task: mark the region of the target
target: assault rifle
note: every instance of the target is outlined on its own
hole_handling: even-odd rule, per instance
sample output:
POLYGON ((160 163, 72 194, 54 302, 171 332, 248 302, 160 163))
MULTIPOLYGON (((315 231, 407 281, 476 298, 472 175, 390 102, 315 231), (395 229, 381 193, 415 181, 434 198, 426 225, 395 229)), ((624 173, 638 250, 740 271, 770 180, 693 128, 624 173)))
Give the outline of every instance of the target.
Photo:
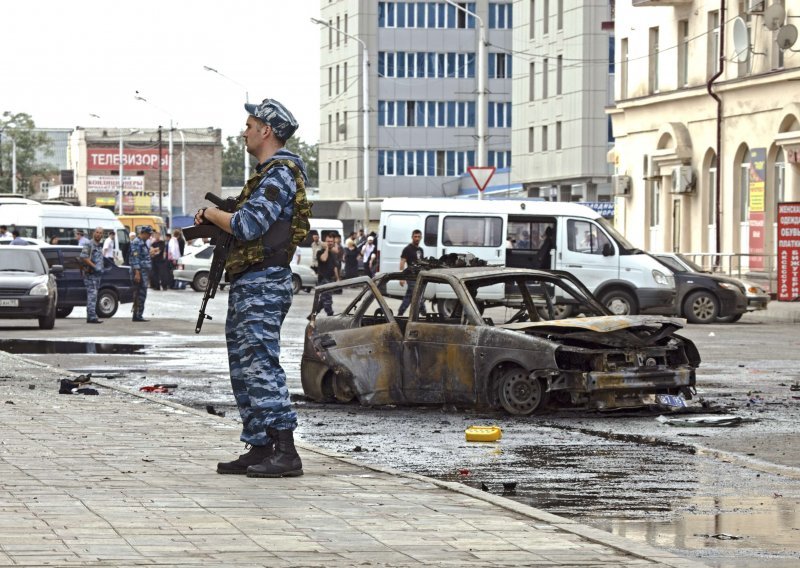
MULTIPOLYGON (((205 222, 203 224, 191 226, 181 229, 187 241, 199 238, 210 238, 214 249, 208 280, 208 284, 203 297, 195 330, 199 334, 205 319, 213 319, 210 315, 206 314, 206 307, 209 299, 214 298, 219 284, 224 274, 225 264, 235 239, 231 234, 211 223, 205 222)), ((211 193, 207 193, 204 198, 211 202, 221 210, 231 213, 235 211, 236 200, 232 198, 223 199, 211 193)))

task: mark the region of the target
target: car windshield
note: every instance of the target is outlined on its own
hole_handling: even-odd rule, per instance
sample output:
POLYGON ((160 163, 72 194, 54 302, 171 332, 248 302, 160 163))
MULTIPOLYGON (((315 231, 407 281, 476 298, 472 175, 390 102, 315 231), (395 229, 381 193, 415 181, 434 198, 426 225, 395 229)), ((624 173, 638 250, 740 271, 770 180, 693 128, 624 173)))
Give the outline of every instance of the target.
POLYGON ((667 266, 671 269, 676 272, 688 272, 685 266, 681 264, 678 260, 672 257, 668 256, 657 255, 656 257, 659 261, 667 266))
POLYGON ((684 263, 691 268, 691 270, 698 272, 706 272, 706 270, 696 263, 685 256, 681 254, 675 254, 684 263))
POLYGON ((621 250, 626 253, 640 252, 638 248, 634 246, 622 236, 606 218, 600 218, 596 220, 612 237, 617 243, 621 250))
POLYGON ((45 274, 45 267, 42 262, 38 249, 31 250, 21 247, 10 247, 0 250, 0 272, 25 272, 37 274, 45 274))

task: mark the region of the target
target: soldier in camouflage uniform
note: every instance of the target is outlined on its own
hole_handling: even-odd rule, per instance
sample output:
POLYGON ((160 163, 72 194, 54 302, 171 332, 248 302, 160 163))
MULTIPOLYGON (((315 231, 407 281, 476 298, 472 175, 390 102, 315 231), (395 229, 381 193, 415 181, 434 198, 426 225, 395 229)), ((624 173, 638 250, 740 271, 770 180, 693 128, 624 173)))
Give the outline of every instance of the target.
POLYGON ((82 264, 81 269, 84 283, 87 293, 87 323, 98 324, 103 323, 97 318, 96 308, 98 293, 102 276, 104 262, 103 251, 103 235, 104 231, 101 227, 97 227, 94 231, 93 238, 89 243, 84 245, 79 257, 82 264))
POLYGON ((144 322, 148 321, 143 316, 144 309, 149 283, 149 276, 152 265, 150 250, 147 241, 151 235, 152 229, 148 226, 144 226, 140 228, 140 234, 131 242, 130 249, 130 267, 134 290, 133 291, 134 300, 132 309, 133 313, 132 322, 144 322))
POLYGON ((243 135, 248 152, 259 160, 256 170, 239 197, 235 214, 212 207, 199 210, 194 223, 211 222, 237 239, 226 263, 230 286, 226 333, 231 384, 243 424, 241 440, 250 446, 248 451, 231 462, 219 462, 217 472, 223 474, 245 474, 249 477, 278 477, 303 475, 302 464, 294 446, 293 432, 297 425, 297 416, 290 403, 285 374, 279 363, 280 329, 292 301, 292 274, 289 263, 294 251, 293 236, 298 211, 309 207, 305 197, 305 166, 300 158, 283 147, 299 126, 290 112, 278 101, 266 99, 259 105, 244 105, 249 115, 243 135))

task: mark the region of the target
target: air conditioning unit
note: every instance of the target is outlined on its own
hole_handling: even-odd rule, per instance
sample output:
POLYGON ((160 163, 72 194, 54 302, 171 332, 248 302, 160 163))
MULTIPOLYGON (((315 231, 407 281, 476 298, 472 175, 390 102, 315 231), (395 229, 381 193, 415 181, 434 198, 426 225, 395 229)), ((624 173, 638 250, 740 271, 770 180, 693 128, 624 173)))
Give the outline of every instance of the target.
POLYGON ((613 175, 612 178, 612 187, 614 195, 629 195, 631 188, 631 177, 627 175, 613 175))
POLYGON ((686 193, 690 192, 694 189, 695 183, 693 172, 691 166, 684 166, 675 166, 672 171, 672 193, 686 193))
POLYGON ((765 0, 748 0, 748 13, 752 14, 757 13, 763 13, 765 8, 765 4, 766 4, 765 0))

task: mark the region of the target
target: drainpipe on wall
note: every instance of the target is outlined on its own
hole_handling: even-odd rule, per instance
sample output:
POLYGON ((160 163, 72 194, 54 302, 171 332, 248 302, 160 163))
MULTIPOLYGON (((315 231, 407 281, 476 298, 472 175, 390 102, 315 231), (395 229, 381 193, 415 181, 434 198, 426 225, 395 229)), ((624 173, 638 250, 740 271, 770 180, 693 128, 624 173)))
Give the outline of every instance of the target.
POLYGON ((709 94, 717 103, 716 132, 716 141, 717 173, 715 183, 715 213, 714 211, 715 224, 716 256, 714 262, 715 266, 719 267, 721 260, 720 254, 721 252, 721 199, 722 163, 722 98, 712 91, 713 83, 723 74, 725 59, 724 55, 725 37, 725 0, 720 0, 719 19, 720 30, 719 43, 719 66, 718 70, 709 80, 707 84, 707 90, 709 94))

